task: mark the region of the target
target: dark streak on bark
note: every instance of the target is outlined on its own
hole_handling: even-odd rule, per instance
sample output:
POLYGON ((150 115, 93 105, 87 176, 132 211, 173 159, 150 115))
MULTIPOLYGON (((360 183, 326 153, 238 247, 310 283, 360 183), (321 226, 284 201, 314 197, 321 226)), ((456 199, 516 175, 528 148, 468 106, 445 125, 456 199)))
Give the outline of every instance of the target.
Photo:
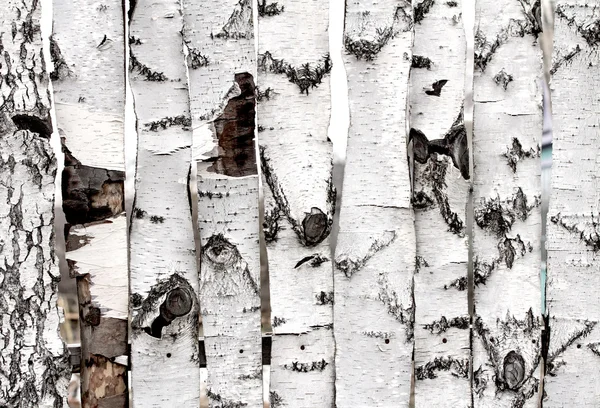
POLYGON ((52 123, 50 115, 49 115, 42 119, 36 115, 21 114, 17 114, 11 118, 15 126, 20 130, 27 130, 31 132, 36 133, 41 137, 50 140, 52 133, 52 123))
MULTIPOLYGON (((597 324, 597 322, 589 321, 583 321, 577 320, 583 323, 585 327, 582 330, 574 332, 567 340, 565 343, 561 344, 559 348, 548 354, 547 361, 548 370, 552 371, 558 367, 552 365, 559 355, 560 356, 562 354, 576 341, 590 334, 597 324)), ((549 327, 552 328, 552 321, 550 321, 549 327)))
MULTIPOLYGON (((567 21, 569 26, 574 26, 577 30, 577 31, 587 43, 591 47, 597 47, 600 43, 600 18, 593 21, 587 21, 583 23, 579 24, 575 21, 575 17, 568 17, 565 11, 566 8, 578 7, 582 6, 568 5, 564 5, 562 4, 557 6, 555 12, 557 16, 567 21)), ((588 7, 587 5, 584 7, 588 7)))
POLYGON ((305 257, 296 263, 295 268, 294 266, 295 269, 306 263, 310 261, 310 266, 314 267, 318 267, 319 266, 323 263, 328 261, 329 259, 321 255, 321 254, 316 253, 305 257))
POLYGON ((445 80, 439 80, 435 82, 431 85, 431 89, 426 89, 424 90, 427 95, 432 96, 440 97, 442 89, 448 81, 448 80, 443 79, 445 80))
POLYGON ((445 3, 447 4, 446 5, 451 8, 459 6, 457 5, 459 4, 455 1, 449 1, 445 3))
MULTIPOLYGON (((515 174, 518 162, 526 158, 539 157, 539 146, 537 154, 532 148, 528 151, 524 151, 521 144, 519 140, 515 137, 512 142, 512 147, 508 148, 506 153, 504 153, 504 157, 506 157, 509 165, 515 174)), ((511 78, 512 81, 512 75, 511 78)))
POLYGON ((272 322, 272 327, 276 327, 281 326, 281 325, 286 323, 287 321, 285 318, 281 317, 274 316, 272 322))
POLYGON ((62 175, 62 185, 63 207, 67 222, 72 225, 83 224, 107 219, 124 212, 124 187, 125 173, 121 171, 110 170, 83 165, 73 156, 66 146, 63 139, 63 151, 65 155, 65 165, 62 175))
POLYGON ((136 72, 140 75, 143 76, 146 81, 150 81, 163 82, 168 80, 168 79, 163 72, 159 72, 153 71, 147 66, 141 63, 135 56, 130 49, 130 64, 129 68, 130 72, 136 72))
POLYGON ((225 39, 250 39, 254 37, 253 17, 252 10, 252 0, 239 0, 239 1, 227 22, 223 27, 220 33, 216 34, 215 37, 225 39))
MULTIPOLYGON (((221 408, 240 408, 248 406, 249 404, 238 401, 234 401, 226 399, 219 394, 211 392, 211 389, 207 389, 207 397, 211 400, 219 404, 218 407, 221 408)), ((210 406, 213 407, 217 407, 217 405, 211 403, 210 406)))
POLYGON ((258 13, 259 17, 266 17, 278 15, 284 12, 284 6, 279 6, 277 2, 267 4, 267 0, 263 0, 258 2, 258 13))
POLYGON ((269 51, 265 51, 265 54, 258 54, 257 64, 258 70, 264 72, 270 72, 276 74, 285 74, 290 82, 295 84, 299 87, 301 95, 304 93, 309 94, 309 89, 317 88, 321 83, 325 75, 330 74, 332 66, 330 55, 326 53, 317 64, 304 63, 299 67, 294 67, 282 59, 275 59, 269 51))
POLYGON ((271 408, 281 408, 283 403, 283 398, 278 394, 274 391, 270 391, 269 397, 270 407, 271 408))
POLYGON ((411 301, 412 303, 407 307, 402 304, 396 291, 385 278, 381 277, 378 281, 379 287, 378 299, 386 306, 386 312, 393 317, 397 321, 405 326, 406 338, 406 342, 409 343, 414 339, 414 317, 415 313, 414 290, 414 278, 411 284, 410 292, 412 297, 411 301))
POLYGON ((339 256, 335 261, 336 268, 343 272, 347 278, 351 278, 353 274, 360 270, 367 262, 371 258, 378 252, 386 248, 396 239, 397 235, 395 231, 391 231, 392 235, 389 239, 381 240, 374 240, 371 246, 362 259, 356 259, 348 255, 339 256))
POLYGON ((315 361, 308 363, 302 363, 294 360, 291 364, 284 364, 283 369, 302 373, 306 373, 314 371, 323 371, 329 363, 323 359, 320 361, 315 361))
POLYGON ((155 121, 145 124, 144 127, 149 131, 156 132, 160 130, 164 130, 170 127, 175 126, 181 126, 185 130, 189 130, 192 123, 191 118, 184 115, 180 115, 173 117, 168 117, 155 121))
POLYGON ((572 62, 573 58, 577 55, 582 51, 581 47, 577 44, 574 49, 554 62, 552 67, 550 70, 550 75, 554 75, 559 68, 564 64, 568 65, 572 62))
POLYGON ((469 179, 469 156, 466 130, 464 124, 463 112, 462 107, 459 115, 452 125, 450 129, 445 135, 443 139, 437 139, 429 141, 424 133, 417 129, 411 128, 409 135, 409 142, 413 141, 414 160, 424 165, 433 153, 445 155, 451 158, 454 166, 460 170, 462 176, 465 180, 469 179))
POLYGON ((467 359, 459 360, 452 357, 436 357, 434 360, 415 368, 415 379, 419 380, 436 379, 438 371, 449 371, 452 376, 459 378, 468 378, 469 368, 469 360, 467 359))
POLYGON ((255 137, 254 133, 256 105, 255 86, 252 75, 248 73, 236 73, 235 80, 241 91, 240 95, 230 98, 222 113, 213 121, 219 146, 217 157, 211 158, 212 164, 207 171, 234 177, 243 177, 257 174, 257 169, 255 149, 255 137))
POLYGON ((192 69, 197 69, 208 66, 210 63, 208 56, 202 54, 198 49, 188 46, 188 51, 187 62, 188 66, 192 69))
POLYGON ((435 321, 430 324, 423 324, 424 329, 429 330, 431 334, 436 334, 438 335, 446 331, 451 328, 456 328, 461 330, 468 329, 470 324, 470 317, 466 316, 459 317, 455 317, 448 321, 445 316, 441 316, 440 320, 435 321))
MULTIPOLYGON (((513 76, 509 74, 503 69, 497 73, 494 77, 494 81, 498 86, 502 86, 504 90, 507 90, 508 84, 513 81, 513 76)), ((513 140, 517 140, 515 137, 513 140)))
POLYGON ((50 53, 54 68, 50 75, 50 79, 53 81, 58 81, 70 76, 73 74, 72 70, 70 69, 63 56, 59 46, 59 45, 52 35, 50 38, 50 53))
POLYGON ((327 292, 321 291, 321 292, 315 295, 317 305, 329 305, 327 304, 333 305, 334 303, 334 292, 332 291, 327 292))
POLYGON ((266 242, 269 243, 277 241, 277 235, 281 228, 279 225, 280 215, 278 208, 275 208, 271 210, 266 210, 264 215, 263 230, 266 242))
POLYGON ((411 68, 425 68, 429 70, 431 69, 433 62, 427 57, 419 55, 413 55, 412 57, 411 68))
POLYGON ((571 217, 563 217, 559 212, 557 215, 549 217, 551 222, 563 228, 573 234, 578 235, 581 241, 585 243, 586 246, 590 247, 592 251, 597 252, 600 250, 600 224, 594 214, 590 214, 590 219, 589 224, 583 228, 576 222, 569 222, 571 218, 577 218, 577 216, 571 217))
POLYGON ((415 259, 415 273, 419 273, 421 268, 424 267, 428 267, 430 266, 426 260, 421 256, 416 256, 415 259))
POLYGON ((284 215, 299 239, 304 246, 315 246, 324 240, 330 233, 333 222, 332 218, 335 204, 335 190, 330 175, 330 180, 328 180, 328 200, 327 204, 331 212, 332 216, 328 217, 320 208, 312 207, 310 212, 306 213, 304 219, 300 223, 292 217, 288 201, 283 192, 279 186, 277 178, 270 165, 270 160, 267 156, 265 146, 259 146, 261 164, 261 168, 264 178, 272 193, 276 207, 272 209, 270 218, 266 217, 263 226, 266 234, 269 233, 268 242, 276 240, 276 235, 280 228, 277 223, 281 215, 284 215))
POLYGON ((414 20, 415 24, 420 24, 421 22, 429 12, 432 6, 434 5, 435 1, 433 0, 425 0, 414 6, 413 10, 414 20))

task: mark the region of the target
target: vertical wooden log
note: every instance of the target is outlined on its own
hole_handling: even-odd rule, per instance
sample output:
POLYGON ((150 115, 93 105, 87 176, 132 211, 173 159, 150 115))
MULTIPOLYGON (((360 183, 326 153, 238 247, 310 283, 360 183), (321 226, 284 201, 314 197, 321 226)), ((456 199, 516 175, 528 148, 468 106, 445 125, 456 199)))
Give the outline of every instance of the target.
POLYGON ((427 0, 414 4, 415 32, 410 81, 410 141, 414 162, 413 206, 415 210, 415 224, 417 259, 414 290, 415 312, 415 407, 455 407, 468 405, 471 398, 469 375, 470 343, 467 273, 468 268, 467 207, 469 184, 469 152, 463 116, 466 46, 462 15, 463 1, 433 2, 427 0))
POLYGON ((473 197, 474 215, 473 238, 474 275, 473 392, 474 407, 538 407, 538 396, 542 330, 540 278, 541 264, 540 242, 541 238, 541 165, 540 158, 542 127, 542 53, 537 40, 541 30, 540 1, 512 0, 495 1, 478 0, 476 4, 475 41, 473 174, 474 188, 473 197))
POLYGON ((134 96, 138 135, 138 149, 135 199, 130 236, 130 279, 132 314, 131 331, 132 386, 135 407, 176 407, 198 406, 200 394, 200 377, 198 335, 198 303, 197 296, 198 278, 188 185, 191 157, 192 137, 186 64, 183 52, 183 20, 181 4, 179 0, 137 1, 131 13, 130 39, 131 87, 134 96))
POLYGON ((265 202, 264 232, 267 244, 271 293, 271 320, 273 331, 271 362, 271 385, 270 398, 273 407, 328 407, 333 404, 334 350, 332 327, 333 281, 330 250, 328 244, 335 202, 335 194, 332 181, 332 145, 327 136, 330 112, 330 91, 329 78, 331 63, 328 52, 328 7, 318 0, 269 2, 260 0, 258 4, 258 121, 258 131, 265 202))
POLYGON ((255 146, 255 86, 256 66, 252 4, 251 0, 213 1, 198 2, 185 0, 184 16, 186 27, 184 35, 188 50, 188 62, 192 123, 194 134, 194 158, 197 162, 198 190, 198 225, 201 241, 200 299, 208 374, 207 393, 211 407, 234 406, 262 407, 261 306, 259 292, 260 277, 259 216, 259 185, 255 146))
POLYGON ((53 220, 56 161, 50 142, 52 131, 48 85, 48 73, 44 59, 40 27, 41 9, 39 1, 7 0, 0 8, 0 232, 0 335, 2 339, 0 351, 0 405, 8 407, 65 407, 70 368, 66 348, 60 338, 58 329, 60 317, 56 304, 60 276, 54 252, 53 220))
POLYGON ((56 0, 54 4, 54 19, 51 52, 55 68, 52 75, 57 121, 66 157, 62 180, 63 206, 67 221, 67 258, 72 276, 77 278, 81 335, 81 394, 83 407, 125 407, 127 403, 127 346, 128 304, 127 229, 124 205, 124 188, 125 166, 124 147, 125 75, 124 12, 121 0, 103 4, 87 0, 56 0))
POLYGON ((344 60, 347 72, 350 110, 350 124, 338 240, 335 256, 335 289, 334 322, 336 346, 336 407, 341 408, 363 406, 394 407, 409 405, 413 343, 413 278, 415 267, 415 243, 414 218, 411 206, 411 189, 407 156, 407 113, 412 41, 412 8, 410 2, 390 0, 375 2, 366 0, 346 4, 344 43, 344 60))
POLYGON ((600 367, 600 300, 598 296, 600 255, 598 186, 600 133, 600 58, 600 3, 596 0, 556 1, 554 36, 554 49, 551 76, 553 115, 553 141, 552 190, 548 215, 548 258, 547 307, 549 315, 549 343, 546 370, 544 407, 561 407, 567 400, 569 406, 592 407, 600 405, 600 380, 596 374, 600 367))

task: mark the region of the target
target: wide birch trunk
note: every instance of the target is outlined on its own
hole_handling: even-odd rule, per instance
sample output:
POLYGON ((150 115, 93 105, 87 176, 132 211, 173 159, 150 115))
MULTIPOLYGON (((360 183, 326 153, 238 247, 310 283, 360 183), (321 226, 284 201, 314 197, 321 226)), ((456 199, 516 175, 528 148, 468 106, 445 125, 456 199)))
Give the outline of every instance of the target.
POLYGON ((554 33, 554 52, 551 73, 553 116, 553 142, 552 191, 548 216, 548 259, 547 306, 549 317, 549 343, 546 370, 544 407, 562 407, 567 400, 570 407, 595 407, 600 405, 600 379, 596 374, 600 368, 600 299, 598 292, 600 281, 598 270, 600 263, 600 244, 598 220, 600 210, 598 201, 600 188, 598 183, 600 156, 600 101, 598 97, 600 90, 600 1, 564 1, 556 2, 554 33))
POLYGON ((68 224, 66 230, 67 258, 72 276, 77 278, 81 335, 81 396, 83 407, 125 407, 127 403, 127 345, 128 307, 127 228, 124 205, 124 180, 125 172, 124 139, 125 84, 124 11, 120 0, 102 5, 90 0, 55 0, 54 5, 54 19, 51 52, 55 68, 52 75, 57 122, 66 157, 62 180, 63 206, 68 224))
POLYGON ((410 137, 414 167, 413 206, 415 210, 415 224, 417 259, 414 288, 415 318, 414 334, 415 338, 415 407, 463 407, 469 405, 471 398, 469 375, 470 343, 467 273, 468 266, 467 201, 469 194, 469 160, 467 138, 463 115, 466 45, 462 16, 462 1, 448 2, 434 2, 426 0, 414 5, 414 41, 410 82, 410 137))
POLYGON ((476 4, 475 33, 474 114, 474 136, 473 140, 474 182, 473 202, 474 210, 473 241, 474 298, 473 359, 473 399, 475 407, 537 407, 539 403, 542 319, 540 282, 541 260, 541 165, 540 158, 542 127, 542 52, 537 40, 541 30, 540 5, 538 1, 514 0, 478 0, 476 4))
POLYGON ((52 127, 50 115, 50 96, 48 92, 48 73, 44 59, 40 27, 41 9, 38 0, 22 1, 7 0, 0 7, 0 152, 0 274, 0 334, 2 341, 0 352, 0 406, 13 407, 66 407, 67 382, 70 372, 66 348, 60 338, 58 328, 61 317, 56 304, 60 276, 54 251, 54 203, 56 160, 50 142, 52 127))
POLYGON ((202 246, 199 296, 201 308, 208 375, 207 394, 211 407, 232 406, 262 407, 262 369, 260 280, 259 211, 259 186, 255 145, 255 88, 256 66, 252 4, 251 0, 211 1, 199 2, 185 0, 184 16, 186 27, 184 35, 188 51, 188 61, 192 123, 194 134, 193 157, 197 160, 198 196, 198 225, 202 246))
POLYGON ((197 298, 198 277, 188 184, 191 158, 192 134, 185 58, 183 52, 183 18, 180 0, 140 0, 132 11, 130 35, 131 88, 133 92, 137 119, 138 141, 136 192, 130 235, 130 283, 132 314, 131 331, 132 386, 135 407, 195 407, 199 405, 200 389, 200 377, 198 335, 198 318, 199 306, 197 298))
POLYGON ((410 2, 388 0, 377 2, 365 0, 346 4, 344 43, 344 62, 347 70, 350 111, 350 126, 343 186, 344 196, 341 207, 339 232, 335 258, 335 289, 334 322, 336 346, 336 407, 341 408, 362 406, 383 407, 407 406, 410 398, 413 344, 413 277, 415 269, 415 243, 414 218, 411 206, 411 187, 407 154, 407 114, 412 41, 412 8, 410 2))
POLYGON ((265 202, 264 231, 267 246, 271 295, 271 322, 273 333, 271 359, 271 377, 270 398, 272 407, 331 407, 334 399, 334 348, 332 327, 333 279, 329 239, 335 203, 335 194, 332 181, 332 145, 327 136, 330 113, 330 91, 329 78, 331 63, 328 52, 328 7, 321 1, 314 0, 298 1, 284 0, 276 3, 259 0, 258 5, 258 76, 257 87, 258 132, 265 202))

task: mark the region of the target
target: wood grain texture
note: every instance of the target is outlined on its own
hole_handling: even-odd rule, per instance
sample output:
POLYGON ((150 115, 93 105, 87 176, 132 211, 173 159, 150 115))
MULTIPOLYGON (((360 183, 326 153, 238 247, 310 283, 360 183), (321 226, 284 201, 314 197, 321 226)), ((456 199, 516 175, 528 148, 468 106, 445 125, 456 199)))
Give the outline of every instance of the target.
POLYGON ((412 56, 412 8, 409 2, 386 1, 359 1, 346 4, 344 43, 344 60, 348 79, 350 122, 338 240, 335 256, 335 289, 334 322, 336 346, 336 406, 340 408, 362 406, 393 407, 409 405, 413 343, 413 277, 415 269, 415 236, 407 151, 409 74, 412 56))
POLYGON ((332 327, 333 281, 330 250, 328 242, 334 212, 335 196, 332 180, 332 143, 327 137, 330 113, 330 78, 331 62, 328 52, 328 9, 325 3, 316 0, 267 2, 260 0, 258 7, 258 62, 257 97, 259 152, 262 172, 265 209, 263 225, 267 247, 271 296, 271 323, 273 332, 271 362, 271 380, 270 397, 273 407, 330 407, 333 403, 334 383, 334 349, 332 327))
POLYGON ((600 405, 600 381, 595 374, 600 366, 600 302, 597 291, 600 281, 597 272, 600 261, 599 255, 598 224, 599 211, 598 194, 600 127, 600 102, 598 95, 600 88, 600 1, 556 1, 551 83, 553 112, 553 140, 552 189, 547 227, 548 269, 547 294, 547 308, 549 316, 549 342, 546 371, 544 407, 562 407, 567 400, 570 406, 593 407, 600 405))
POLYGON ((135 200, 130 235, 130 285, 132 313, 131 330, 132 387, 135 407, 148 407, 199 406, 200 378, 198 335, 198 274, 188 186, 191 157, 192 136, 186 63, 183 48, 182 31, 184 27, 181 3, 177 0, 137 1, 132 13, 130 31, 130 83, 134 98, 138 135, 138 147, 135 200))
POLYGON ((37 0, 19 1, 7 0, 0 9, 0 169, 0 283, 0 406, 20 408, 39 407, 66 407, 67 384, 70 373, 66 348, 59 335, 59 322, 62 316, 56 305, 60 276, 54 250, 54 204, 56 159, 50 143, 52 128, 50 114, 49 75, 44 59, 40 26, 41 6, 37 0))
POLYGON ((469 185, 469 159, 466 133, 463 116, 466 43, 462 18, 463 2, 414 2, 415 11, 414 42, 410 80, 410 141, 414 163, 413 205, 415 213, 416 252, 417 256, 414 289, 415 313, 414 333, 415 337, 415 407, 463 407, 469 405, 471 398, 469 372, 470 358, 470 319, 468 307, 467 272, 468 267, 467 204, 469 185))
POLYGON ((51 76, 56 104, 56 116, 65 154, 65 167, 62 178, 63 208, 69 224, 66 230, 67 251, 66 256, 72 276, 77 278, 80 311, 81 345, 81 394, 83 407, 125 407, 127 403, 127 348, 128 298, 127 225, 124 206, 125 155, 124 150, 125 74, 125 55, 124 10, 120 1, 100 5, 96 2, 86 0, 70 1, 56 0, 54 4, 53 33, 50 48, 55 69, 51 76))
POLYGON ((252 2, 248 0, 216 1, 208 2, 184 1, 185 40, 188 50, 188 62, 192 123, 194 134, 193 157, 197 160, 198 194, 198 225, 202 247, 199 295, 200 299, 208 373, 207 392, 210 407, 237 406, 262 407, 262 379, 261 315, 260 308, 259 185, 255 143, 255 121, 256 105, 255 88, 256 66, 252 2))
POLYGON ((522 0, 497 2, 478 0, 476 4, 475 27, 474 119, 473 158, 474 162, 473 191, 474 222, 473 230, 474 307, 473 349, 473 398, 475 407, 537 407, 539 403, 542 322, 540 282, 541 260, 541 163, 539 158, 542 129, 542 53, 538 42, 541 26, 539 2, 522 0))

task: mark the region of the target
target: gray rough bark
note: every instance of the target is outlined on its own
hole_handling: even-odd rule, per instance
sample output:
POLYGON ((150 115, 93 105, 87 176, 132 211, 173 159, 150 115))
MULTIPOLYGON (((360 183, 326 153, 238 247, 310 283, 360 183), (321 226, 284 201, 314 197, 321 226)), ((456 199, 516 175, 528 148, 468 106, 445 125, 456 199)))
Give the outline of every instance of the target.
POLYGON ((2 340, 0 350, 0 405, 10 407, 64 407, 67 383, 70 372, 66 348, 60 338, 58 328, 61 316, 55 305, 60 277, 54 252, 53 220, 56 162, 50 143, 52 129, 48 88, 48 74, 43 56, 40 26, 41 8, 38 0, 20 1, 7 0, 0 9, 0 230, 3 234, 0 240, 0 336, 2 340))
POLYGON ((598 295, 600 255, 599 201, 600 187, 598 183, 600 155, 600 101, 598 97, 600 90, 600 2, 596 0, 561 0, 556 2, 554 21, 554 51, 550 70, 553 113, 553 159, 551 179, 552 186, 547 227, 548 266, 547 299, 549 342, 547 351, 544 407, 565 407, 565 402, 574 407, 596 407, 600 405, 600 378, 596 374, 600 369, 600 299, 598 295))

